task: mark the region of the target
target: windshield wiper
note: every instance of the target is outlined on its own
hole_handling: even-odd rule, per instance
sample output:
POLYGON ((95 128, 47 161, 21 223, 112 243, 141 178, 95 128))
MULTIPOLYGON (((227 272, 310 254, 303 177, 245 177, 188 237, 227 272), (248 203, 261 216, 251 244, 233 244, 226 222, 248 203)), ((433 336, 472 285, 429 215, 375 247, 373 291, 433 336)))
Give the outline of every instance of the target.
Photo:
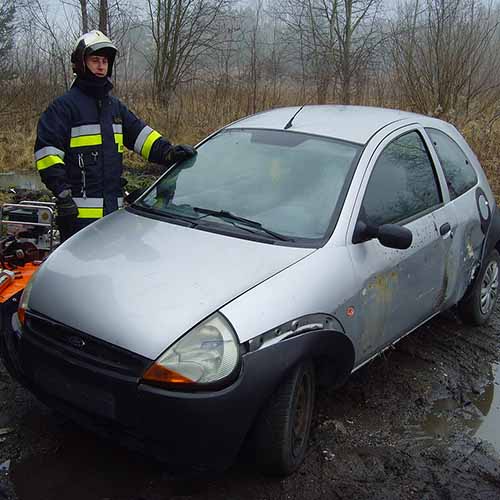
POLYGON ((132 204, 132 207, 161 216, 169 218, 178 219, 187 222, 191 224, 195 224, 199 217, 192 217, 185 215, 183 215, 173 211, 160 210, 143 204, 142 202, 132 204))
POLYGON ((192 207, 193 210, 199 213, 205 214, 207 216, 211 216, 218 217, 224 219, 228 219, 231 221, 239 222, 240 223, 263 232, 271 236, 276 239, 283 241, 294 241, 293 239, 281 234, 264 227, 260 222, 238 216, 228 211, 224 210, 213 210, 205 208, 199 207, 192 207))

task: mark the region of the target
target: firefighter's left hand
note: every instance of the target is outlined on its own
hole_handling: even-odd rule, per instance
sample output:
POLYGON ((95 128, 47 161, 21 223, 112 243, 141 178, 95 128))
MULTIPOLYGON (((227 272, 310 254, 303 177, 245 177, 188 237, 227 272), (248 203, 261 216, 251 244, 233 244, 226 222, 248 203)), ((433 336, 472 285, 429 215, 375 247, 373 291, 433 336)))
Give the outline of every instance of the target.
POLYGON ((197 151, 193 147, 189 145, 184 145, 176 145, 171 148, 167 154, 166 158, 166 162, 168 166, 180 161, 190 158, 196 155, 197 151))

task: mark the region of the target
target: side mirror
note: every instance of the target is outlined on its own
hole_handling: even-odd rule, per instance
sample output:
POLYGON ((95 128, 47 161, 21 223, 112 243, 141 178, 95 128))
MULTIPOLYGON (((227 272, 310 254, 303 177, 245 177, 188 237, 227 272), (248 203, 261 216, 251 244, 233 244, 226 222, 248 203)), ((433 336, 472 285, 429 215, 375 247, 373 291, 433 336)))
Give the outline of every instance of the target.
POLYGON ((353 237, 353 243, 360 243, 375 238, 385 247, 397 249, 406 249, 411 246, 413 237, 411 230, 396 224, 384 224, 380 226, 375 226, 359 220, 356 225, 353 237))
POLYGON ((129 205, 135 202, 146 190, 145 188, 138 188, 125 195, 124 200, 129 205))
POLYGON ((412 243, 412 232, 407 228, 394 224, 385 224, 379 227, 378 237, 379 242, 384 246, 396 249, 406 249, 410 247, 412 243))

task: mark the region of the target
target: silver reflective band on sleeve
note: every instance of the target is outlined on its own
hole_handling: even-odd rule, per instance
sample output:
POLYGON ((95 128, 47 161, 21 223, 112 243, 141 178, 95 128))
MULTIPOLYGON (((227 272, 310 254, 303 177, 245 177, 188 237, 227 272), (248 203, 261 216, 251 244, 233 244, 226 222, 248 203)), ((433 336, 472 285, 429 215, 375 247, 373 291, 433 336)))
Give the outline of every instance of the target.
POLYGON ((113 132, 116 133, 123 133, 123 128, 122 124, 113 124, 113 132))
POLYGON ((62 159, 64 159, 65 153, 61 150, 55 147, 49 146, 40 149, 35 152, 35 160, 37 161, 47 156, 54 155, 58 156, 62 159))
POLYGON ((103 212, 104 201, 103 198, 73 198, 78 208, 78 218, 83 219, 97 219, 103 217, 104 213, 103 212))
POLYGON ((71 137, 76 137, 90 135, 96 135, 101 133, 101 128, 99 124, 94 124, 96 125, 84 125, 76 127, 71 128, 71 137))
POLYGON ((103 208, 104 204, 104 199, 102 198, 75 198, 77 197, 73 198, 73 199, 78 208, 103 208))
POLYGON ((139 154, 141 154, 142 150, 143 147, 146 140, 153 130, 152 128, 146 125, 138 135, 134 145, 134 151, 139 154))

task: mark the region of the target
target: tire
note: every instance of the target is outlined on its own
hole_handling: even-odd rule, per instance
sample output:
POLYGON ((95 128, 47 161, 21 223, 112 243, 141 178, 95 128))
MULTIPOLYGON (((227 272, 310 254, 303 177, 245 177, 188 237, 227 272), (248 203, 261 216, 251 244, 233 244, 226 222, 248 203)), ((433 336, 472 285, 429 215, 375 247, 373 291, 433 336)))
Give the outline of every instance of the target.
POLYGON ((10 325, 10 319, 13 312, 10 308, 5 309, 5 304, 0 304, 0 358, 11 377, 23 385, 25 384, 21 368, 16 356, 12 354, 17 348, 13 344, 14 341, 12 329, 10 325))
POLYGON ((305 361, 296 366, 273 395, 267 406, 258 418, 254 430, 254 447, 259 468, 266 474, 284 476, 292 473, 299 467, 304 459, 308 444, 314 404, 316 386, 313 362, 305 361))
POLYGON ((10 375, 15 379, 15 368, 9 355, 6 338, 6 333, 3 329, 4 325, 6 322, 4 316, 4 312, 0 307, 0 357, 5 367, 10 375))
POLYGON ((500 275, 500 256, 497 250, 492 250, 486 259, 477 278, 473 288, 466 298, 459 302, 458 307, 458 311, 461 318, 465 323, 475 325, 483 325, 488 321, 494 311, 498 295, 498 291, 500 275))

